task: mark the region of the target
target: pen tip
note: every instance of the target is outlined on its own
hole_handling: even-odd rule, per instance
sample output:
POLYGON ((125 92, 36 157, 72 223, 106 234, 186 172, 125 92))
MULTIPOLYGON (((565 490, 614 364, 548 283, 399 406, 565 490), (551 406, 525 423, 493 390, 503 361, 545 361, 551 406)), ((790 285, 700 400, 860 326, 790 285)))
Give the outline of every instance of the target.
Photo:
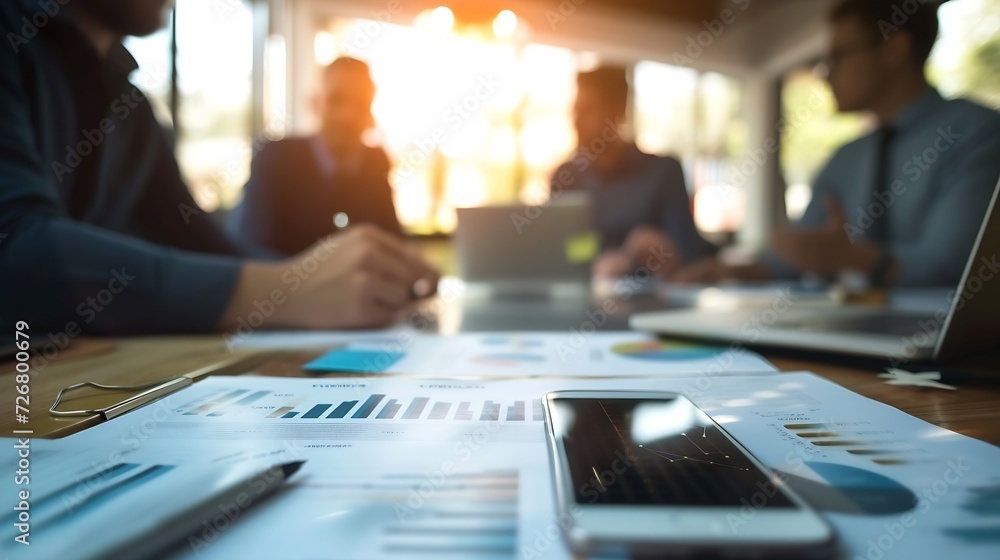
POLYGON ((293 474, 298 471, 305 461, 294 461, 282 465, 281 468, 285 478, 289 477, 293 474))

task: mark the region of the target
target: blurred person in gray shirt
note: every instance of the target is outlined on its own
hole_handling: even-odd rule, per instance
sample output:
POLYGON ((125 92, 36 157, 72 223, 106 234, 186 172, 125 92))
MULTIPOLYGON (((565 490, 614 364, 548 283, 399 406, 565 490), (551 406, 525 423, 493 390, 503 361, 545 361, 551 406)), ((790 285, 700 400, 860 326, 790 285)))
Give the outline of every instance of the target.
POLYGON ((619 277, 631 274, 641 266, 664 278, 683 265, 694 262, 714 252, 714 247, 700 236, 694 223, 683 171, 679 160, 644 153, 623 137, 621 130, 625 118, 629 89, 625 69, 613 67, 602 67, 593 71, 578 74, 578 90, 573 109, 574 124, 578 138, 578 148, 571 160, 561 165, 553 174, 550 193, 556 199, 565 192, 585 192, 591 202, 593 226, 601 238, 602 254, 594 261, 593 274, 604 277, 619 277))
POLYGON ((1000 113, 963 99, 946 100, 926 81, 925 66, 938 33, 937 2, 920 2, 912 13, 901 12, 892 0, 843 0, 830 12, 831 44, 827 59, 830 84, 840 112, 869 111, 878 121, 878 129, 838 149, 814 181, 812 201, 797 224, 778 231, 757 265, 729 266, 713 258, 704 259, 675 273, 673 280, 710 282, 728 278, 758 280, 795 277, 807 273, 829 279, 848 269, 866 275, 873 286, 944 287, 958 284, 1000 174, 1000 113))

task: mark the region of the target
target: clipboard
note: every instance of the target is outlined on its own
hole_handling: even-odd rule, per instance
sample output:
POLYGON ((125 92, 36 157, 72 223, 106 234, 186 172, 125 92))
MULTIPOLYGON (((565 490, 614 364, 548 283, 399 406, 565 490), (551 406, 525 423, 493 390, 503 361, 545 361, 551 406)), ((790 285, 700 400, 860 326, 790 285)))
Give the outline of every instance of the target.
POLYGON ((49 409, 49 415, 59 418, 99 416, 102 422, 122 415, 177 391, 211 375, 232 375, 241 373, 275 356, 276 352, 262 352, 248 356, 237 356, 211 364, 180 376, 157 380, 152 382, 138 385, 108 385, 89 381, 70 385, 60 390, 49 409), (142 391, 119 402, 99 409, 59 410, 59 406, 68 394, 84 388, 90 388, 100 391, 142 391))

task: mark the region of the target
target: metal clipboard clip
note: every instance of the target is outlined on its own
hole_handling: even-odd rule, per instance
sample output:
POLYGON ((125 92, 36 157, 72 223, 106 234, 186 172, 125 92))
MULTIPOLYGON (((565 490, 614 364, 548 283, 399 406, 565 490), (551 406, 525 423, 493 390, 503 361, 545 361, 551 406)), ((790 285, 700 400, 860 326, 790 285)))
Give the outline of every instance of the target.
POLYGON ((249 355, 236 356, 177 377, 162 379, 144 384, 127 386, 109 385, 93 382, 76 383, 60 390, 49 410, 50 415, 57 417, 77 417, 98 415, 105 421, 112 419, 190 385, 199 380, 210 375, 228 375, 241 373, 276 354, 272 352, 262 352, 249 355), (142 391, 116 404, 102 408, 94 409, 61 411, 56 409, 68 393, 88 386, 101 391, 142 391))
POLYGON ((92 382, 84 382, 71 385, 60 390, 49 410, 50 414, 57 417, 71 417, 99 415, 106 421, 149 403, 165 395, 190 385, 195 381, 187 375, 175 378, 151 382, 146 384, 129 386, 119 385, 108 385, 92 382), (56 409, 66 394, 72 391, 86 387, 91 387, 98 390, 107 391, 143 391, 118 403, 99 409, 90 409, 61 411, 56 409))

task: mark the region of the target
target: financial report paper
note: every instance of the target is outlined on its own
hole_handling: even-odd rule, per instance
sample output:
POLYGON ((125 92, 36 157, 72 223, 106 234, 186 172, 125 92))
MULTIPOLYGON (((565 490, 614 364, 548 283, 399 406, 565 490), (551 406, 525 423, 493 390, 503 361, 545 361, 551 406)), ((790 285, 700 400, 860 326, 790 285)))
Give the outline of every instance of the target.
MULTIPOLYGON (((329 379, 242 377, 209 378, 153 404, 63 440, 44 442, 35 476, 39 485, 73 489, 73 482, 124 464, 182 467, 308 460, 286 490, 228 523, 223 520, 178 546, 171 558, 413 559, 428 558, 571 558, 560 538, 563 521, 556 515, 540 398, 555 390, 650 390, 683 392, 819 510, 836 527, 848 558, 930 557, 995 558, 1000 550, 999 448, 928 424, 807 372, 753 376, 702 375, 688 378, 542 379, 427 379, 375 376, 329 379), (65 471, 67 462, 76 467, 71 477, 65 471)), ((164 485, 164 499, 183 499, 185 494, 164 476, 147 483, 164 485)), ((72 520, 64 522, 61 538, 73 538, 72 520)), ((32 558, 28 551, 14 550, 12 558, 32 558)), ((752 522, 753 508, 748 507, 744 521, 752 522)), ((121 511, 123 523, 135 512, 121 511)), ((113 509, 113 499, 99 506, 113 509)))

